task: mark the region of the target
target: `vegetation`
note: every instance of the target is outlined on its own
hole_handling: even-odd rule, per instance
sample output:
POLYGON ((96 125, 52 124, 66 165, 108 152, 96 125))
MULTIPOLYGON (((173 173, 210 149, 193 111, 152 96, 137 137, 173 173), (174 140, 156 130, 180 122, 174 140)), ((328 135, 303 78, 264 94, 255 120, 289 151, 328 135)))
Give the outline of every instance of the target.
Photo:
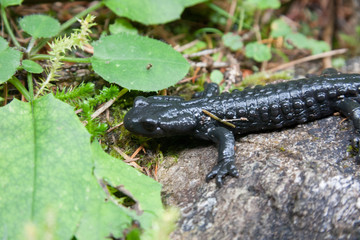
MULTIPOLYGON (((4 97, 0 99, 4 103, 0 110, 0 131, 2 135, 0 142, 0 238, 5 239, 151 239, 167 239, 170 232, 174 230, 178 213, 177 209, 165 209, 161 201, 161 184, 141 172, 152 173, 148 169, 156 171, 157 165, 164 157, 157 144, 154 160, 146 162, 140 157, 140 165, 134 161, 137 153, 152 144, 146 138, 136 137, 133 141, 122 128, 119 132, 118 144, 123 150, 102 143, 107 142, 107 132, 121 124, 122 117, 136 95, 156 91, 160 94, 178 93, 187 95, 195 88, 201 88, 204 81, 215 81, 225 90, 266 83, 273 80, 289 78, 288 72, 272 73, 263 72, 271 59, 280 62, 289 62, 289 56, 282 52, 298 50, 310 55, 330 51, 330 45, 324 41, 309 37, 306 31, 295 27, 289 19, 274 12, 282 7, 279 0, 208 1, 204 0, 126 0, 122 1, 104 0, 91 4, 66 21, 60 21, 49 14, 32 14, 21 17, 17 23, 10 11, 23 0, 0 0, 1 16, 5 31, 0 38, 0 89, 4 97), (70 64, 89 64, 94 73, 94 80, 63 87, 59 79, 63 66, 70 64), (197 6, 206 11, 207 16, 195 15, 205 21, 194 26, 178 20, 189 11, 196 11, 197 6), (23 101, 14 97, 8 105, 8 96, 10 83, 20 92, 23 101), (115 102, 113 121, 98 116, 115 102), (107 30, 100 13, 105 8, 112 23, 107 30), (156 31, 162 31, 162 37, 176 47, 143 35, 154 36, 156 31), (133 155, 135 144, 140 146, 133 155), (95 19, 94 11, 101 16, 95 19), (224 5, 230 6, 230 10, 225 10, 224 5), (260 21, 268 14, 268 20, 260 21), (240 69, 240 61, 245 64, 240 69), (25 38, 29 41, 18 41, 25 38)), ((351 37, 342 33, 341 38, 348 43, 354 43, 359 36, 351 37)))

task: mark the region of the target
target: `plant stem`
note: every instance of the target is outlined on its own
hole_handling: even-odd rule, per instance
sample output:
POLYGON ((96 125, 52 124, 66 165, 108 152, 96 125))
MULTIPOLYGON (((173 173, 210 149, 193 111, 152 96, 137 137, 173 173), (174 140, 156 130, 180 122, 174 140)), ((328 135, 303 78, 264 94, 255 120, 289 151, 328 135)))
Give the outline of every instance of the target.
POLYGON ((26 52, 29 53, 30 53, 31 49, 33 48, 36 41, 36 38, 32 37, 29 44, 28 45, 26 52))
MULTIPOLYGON (((91 12, 96 10, 104 5, 103 1, 101 1, 93 6, 81 12, 72 18, 68 20, 68 21, 61 25, 60 30, 58 35, 60 35, 63 31, 69 27, 79 19, 85 16, 91 12)), ((43 39, 38 42, 38 43, 33 49, 32 53, 36 53, 37 52, 47 43, 49 39, 43 39)))
POLYGON ((32 78, 32 73, 29 73, 28 71, 27 75, 28 87, 29 88, 30 102, 32 103, 34 99, 33 83, 32 78))
POLYGON ((216 5, 212 3, 209 3, 207 4, 209 8, 215 11, 219 14, 228 18, 229 18, 235 22, 239 21, 235 17, 231 15, 226 11, 216 5))
POLYGON ((240 34, 243 28, 245 13, 245 11, 242 7, 240 10, 240 13, 238 25, 239 25, 238 29, 238 33, 240 34))
POLYGON ((21 46, 19 42, 17 41, 15 36, 12 31, 9 23, 7 19, 6 11, 5 10, 5 6, 4 8, 2 4, 1 7, 1 13, 2 19, 3 21, 7 32, 11 38, 13 42, 16 47, 21 48, 21 46))
POLYGON ((75 16, 70 19, 63 24, 61 25, 60 29, 60 33, 62 32, 73 24, 79 19, 85 16, 91 12, 96 10, 104 5, 103 1, 100 1, 100 2, 85 10, 79 13, 75 16))
POLYGON ((41 93, 42 95, 42 93, 49 83, 54 77, 55 74, 58 69, 59 68, 55 68, 53 66, 50 70, 50 71, 47 76, 46 80, 42 83, 40 89, 38 90, 36 95, 35 96, 36 99, 41 93))
POLYGON ((40 50, 48 41, 49 39, 47 38, 45 39, 41 39, 39 40, 37 45, 33 48, 32 49, 30 53, 30 55, 34 54, 40 50))
MULTIPOLYGON (((62 56, 61 61, 67 62, 82 63, 89 63, 91 62, 91 58, 83 58, 67 57, 63 57, 62 56)), ((37 54, 39 55, 35 55, 29 58, 32 60, 49 60, 54 56, 43 54, 37 54)))
POLYGON ((8 82, 9 82, 17 88, 26 99, 28 101, 32 100, 31 99, 30 95, 28 91, 23 85, 18 78, 17 78, 13 76, 13 77, 8 80, 8 82))
POLYGON ((130 90, 127 90, 129 89, 123 88, 119 93, 117 97, 115 98, 117 99, 121 97, 130 90))

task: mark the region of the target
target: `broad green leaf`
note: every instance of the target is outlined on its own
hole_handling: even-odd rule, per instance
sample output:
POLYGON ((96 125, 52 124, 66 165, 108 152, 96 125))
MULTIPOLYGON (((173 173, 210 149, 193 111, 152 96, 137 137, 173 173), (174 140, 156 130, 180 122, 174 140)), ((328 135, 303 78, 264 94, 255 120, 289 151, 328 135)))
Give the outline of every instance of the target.
POLYGON ((274 20, 271 24, 271 36, 275 38, 285 36, 288 34, 290 34, 292 31, 291 27, 282 19, 276 19, 278 20, 274 20))
MULTIPOLYGON (((119 238, 123 237, 122 231, 127 228, 131 225, 133 219, 123 210, 113 202, 109 200, 104 191, 96 180, 97 179, 93 178, 93 183, 89 185, 90 189, 90 193, 86 211, 82 218, 78 228, 75 235, 78 240, 94 240, 105 239, 111 234, 118 239, 119 238)), ((102 151, 101 149, 98 151, 102 151)))
POLYGON ((271 59, 271 53, 270 48, 263 44, 257 42, 253 42, 248 44, 247 44, 245 48, 245 53, 247 57, 252 58, 256 61, 259 62, 261 62, 266 61, 271 59))
POLYGON ((205 0, 145 0, 133 0, 129 1, 109 0, 104 0, 105 5, 109 8, 116 14, 119 16, 126 17, 134 21, 140 22, 147 25, 154 24, 159 24, 169 22, 180 18, 181 13, 183 12, 184 8, 205 1, 205 0))
POLYGON ((174 20, 180 18, 180 15, 183 10, 183 6, 179 0, 175 0, 171 1, 167 0, 134 0, 128 1, 108 0, 104 0, 105 5, 109 8, 115 13, 120 16, 126 17, 134 21, 140 22, 148 25, 153 24, 157 24, 169 22, 174 20))
MULTIPOLYGON (((130 228, 134 220, 138 221, 142 229, 150 234, 154 232, 153 225, 161 221, 164 213, 160 197, 160 184, 129 166, 122 161, 114 158, 104 152, 98 143, 94 142, 92 145, 92 151, 95 164, 95 176, 102 184, 104 188, 107 183, 115 187, 119 187, 136 201, 136 205, 131 208, 114 203, 117 199, 112 196, 106 195, 94 178, 94 184, 90 184, 91 189, 87 206, 87 210, 82 219, 78 229, 75 234, 78 240, 91 240, 104 239, 111 234, 117 238, 123 237, 122 230, 130 228)), ((162 228, 171 227, 171 221, 167 225, 162 228)))
POLYGON ((19 23, 22 29, 33 37, 36 38, 49 38, 54 36, 57 35, 60 30, 60 25, 59 21, 49 16, 45 15, 33 14, 35 15, 29 15, 22 18, 19 23))
POLYGON ((232 33, 228 33, 224 35, 223 34, 222 38, 224 45, 230 48, 231 50, 236 51, 242 48, 243 47, 243 43, 241 37, 238 35, 232 33))
POLYGON ((4 38, 0 37, 0 52, 6 49, 7 47, 8 49, 8 43, 4 38))
POLYGON ((15 5, 19 5, 21 4, 23 0, 0 0, 0 5, 3 5, 1 6, 6 7, 15 5))
POLYGON ((116 159, 105 153, 103 151, 98 144, 93 144, 92 150, 95 161, 95 175, 97 179, 102 179, 110 185, 114 187, 121 187, 124 192, 137 202, 133 209, 123 208, 128 214, 140 221, 142 228, 147 229, 151 227, 153 220, 160 216, 163 212, 163 208, 161 200, 161 184, 139 172, 118 159, 116 159), (133 180, 136 175, 136 181, 133 180))
POLYGON ((137 29, 132 26, 132 25, 128 20, 124 19, 116 19, 114 24, 110 24, 109 27, 110 32, 112 35, 122 33, 136 34, 138 33, 137 29))
POLYGON ((157 91, 168 87, 179 81, 188 71, 189 67, 189 63, 183 58, 181 54, 173 50, 171 46, 156 40, 135 35, 119 34, 105 37, 94 43, 94 54, 91 60, 94 71, 106 80, 110 82, 118 84, 126 88, 147 91, 157 91))
POLYGON ((182 3, 184 7, 187 7, 195 5, 203 2, 207 2, 209 0, 181 0, 182 3))
POLYGON ((8 105, 0 109, 0 130, 1 134, 0 145, 0 238, 15 239, 30 239, 31 228, 39 234, 32 239, 42 239, 42 235, 46 234, 52 236, 52 239, 70 239, 74 233, 85 208, 89 182, 89 174, 92 170, 92 163, 91 150, 89 142, 90 136, 75 114, 70 106, 56 99, 50 94, 34 101, 32 108, 30 103, 21 102, 15 99, 8 105))
POLYGON ((20 60, 22 55, 21 52, 18 51, 12 48, 8 47, 6 40, 1 37, 0 38, 0 84, 6 81, 12 77, 15 73, 17 68, 20 64, 20 60))
POLYGON ((43 72, 43 70, 42 66, 35 62, 31 60, 23 60, 22 63, 23 68, 27 71, 31 73, 33 73, 38 74, 43 72))

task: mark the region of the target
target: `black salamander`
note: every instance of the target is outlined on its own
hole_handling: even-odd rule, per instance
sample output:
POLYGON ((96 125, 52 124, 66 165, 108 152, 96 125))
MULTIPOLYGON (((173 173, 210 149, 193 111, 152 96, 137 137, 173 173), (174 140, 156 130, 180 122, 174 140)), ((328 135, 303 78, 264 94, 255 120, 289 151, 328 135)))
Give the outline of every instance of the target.
MULTIPOLYGON (((212 83, 205 86, 205 90, 197 94, 194 99, 187 101, 180 97, 169 96, 137 97, 131 110, 125 115, 124 124, 129 131, 145 136, 154 137, 167 137, 177 135, 192 135, 196 137, 213 141, 218 145, 218 162, 206 177, 206 182, 216 177, 216 185, 222 186, 224 176, 229 175, 237 178, 239 173, 234 164, 235 154, 234 148, 235 142, 234 135, 278 129, 308 122, 329 116, 338 111, 353 121, 355 131, 352 144, 354 148, 359 148, 360 130, 360 74, 342 74, 333 69, 327 69, 319 76, 312 75, 307 78, 263 86, 257 86, 240 91, 235 90, 230 93, 219 94, 219 89, 217 85, 212 83)), ((356 161, 360 159, 358 153, 356 161)))

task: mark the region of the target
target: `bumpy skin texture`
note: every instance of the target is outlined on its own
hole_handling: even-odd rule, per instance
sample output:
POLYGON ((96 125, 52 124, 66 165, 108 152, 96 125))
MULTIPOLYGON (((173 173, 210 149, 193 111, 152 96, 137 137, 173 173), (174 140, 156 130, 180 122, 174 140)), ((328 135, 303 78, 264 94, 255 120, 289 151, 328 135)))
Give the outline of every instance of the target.
POLYGON ((177 135, 191 135, 215 142, 218 146, 218 162, 206 178, 207 182, 215 177, 218 187, 222 186, 224 176, 229 175, 235 177, 239 175, 234 163, 234 148, 235 142, 234 135, 269 130, 274 130, 307 122, 326 117, 337 111, 339 111, 353 121, 355 132, 352 145, 358 149, 360 140, 360 74, 342 74, 333 69, 327 69, 319 76, 312 76, 302 79, 264 86, 258 86, 240 91, 235 90, 231 93, 224 93, 219 95, 219 87, 215 84, 208 84, 203 92, 196 94, 194 99, 187 101, 180 97, 156 96, 147 98, 141 97, 136 98, 133 107, 125 116, 124 125, 129 131, 142 135, 152 137, 167 137, 177 135))

